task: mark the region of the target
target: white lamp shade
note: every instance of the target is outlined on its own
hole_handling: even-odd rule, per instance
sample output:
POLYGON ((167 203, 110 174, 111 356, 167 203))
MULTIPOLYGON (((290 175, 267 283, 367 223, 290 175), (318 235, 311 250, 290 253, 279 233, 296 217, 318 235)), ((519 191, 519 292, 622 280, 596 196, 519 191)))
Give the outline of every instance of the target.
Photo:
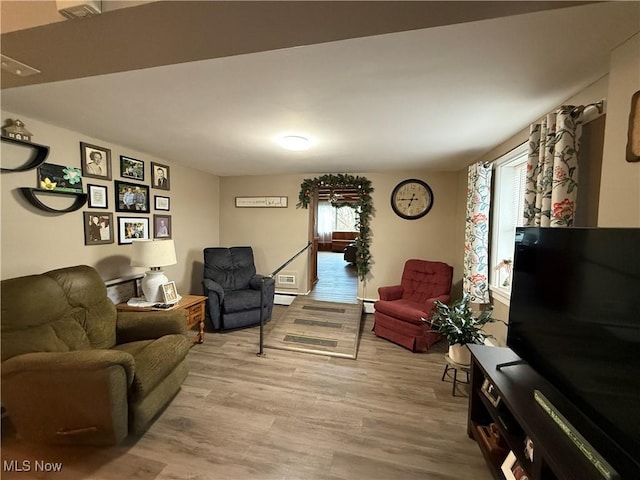
POLYGON ((177 264, 174 241, 172 240, 157 240, 135 239, 132 242, 133 252, 132 250, 131 266, 153 268, 177 264))

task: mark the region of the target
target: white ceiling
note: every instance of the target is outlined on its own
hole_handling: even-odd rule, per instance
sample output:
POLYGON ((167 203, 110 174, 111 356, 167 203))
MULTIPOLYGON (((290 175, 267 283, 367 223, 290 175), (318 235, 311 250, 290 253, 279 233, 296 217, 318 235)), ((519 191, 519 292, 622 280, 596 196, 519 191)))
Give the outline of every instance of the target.
POLYGON ((636 2, 606 2, 486 20, 212 59, 2 90, 2 109, 29 116, 138 151, 223 176, 293 173, 362 172, 413 169, 458 170, 606 74, 611 50, 640 30, 640 4, 636 2), (287 132, 311 137, 313 147, 307 152, 286 152, 274 139, 287 132))

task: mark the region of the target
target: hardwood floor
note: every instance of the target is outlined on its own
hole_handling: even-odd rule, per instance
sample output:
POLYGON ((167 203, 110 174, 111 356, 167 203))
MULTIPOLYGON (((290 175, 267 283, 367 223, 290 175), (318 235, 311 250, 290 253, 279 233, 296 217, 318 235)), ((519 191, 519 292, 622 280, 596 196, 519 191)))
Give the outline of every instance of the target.
MULTIPOLYGON (((257 357, 259 332, 256 328, 225 334, 208 333, 203 344, 194 346, 189 354, 190 373, 177 396, 142 437, 129 439, 124 445, 108 448, 78 447, 48 447, 19 441, 7 423, 3 424, 2 462, 30 460, 31 472, 2 471, 2 479, 81 479, 104 480, 116 479, 161 480, 279 479, 283 480, 434 479, 466 479, 483 480, 491 478, 477 445, 466 436, 467 398, 451 397, 451 384, 440 380, 444 365, 445 344, 441 343, 425 354, 414 354, 374 335, 372 331, 372 315, 365 315, 358 360, 345 359, 268 349, 266 357, 257 357), (34 472, 35 461, 62 462, 61 473, 34 472)), ((274 321, 288 308, 275 306, 274 321)))
POLYGON ((308 296, 312 299, 316 300, 340 302, 345 303, 357 303, 357 276, 356 267, 344 261, 344 254, 324 251, 318 251, 318 279, 312 291, 308 296))

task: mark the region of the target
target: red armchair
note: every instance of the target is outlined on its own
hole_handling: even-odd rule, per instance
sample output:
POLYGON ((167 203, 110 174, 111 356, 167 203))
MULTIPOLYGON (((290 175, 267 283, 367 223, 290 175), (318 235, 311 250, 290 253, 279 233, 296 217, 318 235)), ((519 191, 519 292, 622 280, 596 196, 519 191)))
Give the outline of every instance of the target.
POLYGON ((420 319, 430 319, 435 300, 445 303, 450 302, 453 268, 445 263, 414 259, 406 261, 400 285, 382 287, 378 289, 380 300, 375 302, 374 329, 376 335, 391 341, 415 352, 421 352, 426 350, 441 338, 441 335, 431 329, 430 325, 420 319))

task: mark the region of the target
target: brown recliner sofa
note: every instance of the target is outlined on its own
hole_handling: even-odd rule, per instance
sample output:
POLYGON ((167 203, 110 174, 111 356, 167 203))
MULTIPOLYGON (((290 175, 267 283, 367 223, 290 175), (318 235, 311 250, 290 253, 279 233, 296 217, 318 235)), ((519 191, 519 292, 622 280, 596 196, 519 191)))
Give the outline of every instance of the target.
POLYGON ((140 434, 178 391, 188 372, 186 357, 191 344, 186 337, 184 311, 152 312, 118 312, 107 296, 106 287, 97 272, 89 266, 76 266, 34 275, 5 280, 1 284, 1 354, 2 402, 20 437, 28 440, 52 443, 105 445, 119 443, 129 434, 140 434))

